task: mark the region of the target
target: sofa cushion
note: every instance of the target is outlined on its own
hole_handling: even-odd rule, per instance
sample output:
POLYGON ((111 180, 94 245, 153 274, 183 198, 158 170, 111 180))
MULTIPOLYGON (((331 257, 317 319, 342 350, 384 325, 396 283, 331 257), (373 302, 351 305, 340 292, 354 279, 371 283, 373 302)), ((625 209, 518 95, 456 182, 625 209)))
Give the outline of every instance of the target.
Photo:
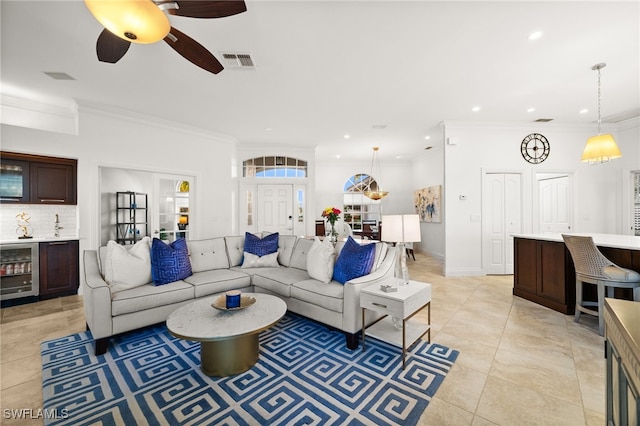
POLYGON ((157 286, 150 284, 119 292, 112 295, 112 303, 111 310, 112 316, 116 316, 129 313, 138 312, 162 306, 169 305, 194 298, 194 286, 183 281, 176 281, 165 285, 157 286))
POLYGON ((238 266, 242 264, 244 249, 244 236, 224 236, 230 266, 233 267, 238 266))
POLYGON ((248 232, 245 233, 244 251, 255 255, 261 257, 278 251, 278 247, 279 233, 267 234, 263 239, 248 232))
POLYGON ((314 240, 306 238, 299 238, 294 248, 291 258, 290 267, 299 269, 306 270, 307 266, 307 256, 310 249, 313 244, 314 240))
POLYGON ((313 278, 324 283, 331 282, 332 278, 335 260, 335 252, 334 247, 330 240, 326 237, 322 243, 317 236, 308 252, 307 261, 307 273, 313 278))
POLYGON ((133 245, 126 247, 118 244, 114 241, 107 242, 107 249, 103 268, 106 282, 110 285, 110 290, 113 293, 147 284, 151 282, 150 237, 145 237, 133 245))
POLYGON ((286 266, 290 266, 291 258, 294 249, 298 239, 298 237, 294 235, 280 235, 278 243, 278 261, 281 265, 286 266))
POLYGON ((350 280, 370 273, 375 259, 375 244, 368 244, 360 245, 349 236, 336 261, 334 269, 333 279, 343 284, 350 280))
POLYGON ((191 240, 187 241, 191 267, 193 273, 210 270, 219 269, 224 269, 229 268, 229 260, 226 251, 225 241, 222 237, 203 240, 191 240))
POLYGON ((344 285, 334 281, 327 283, 323 283, 314 279, 310 279, 297 282, 291 286, 291 297, 303 301, 337 312, 343 313, 344 302, 343 300, 344 294, 344 285))
POLYGON ((151 274, 154 285, 162 285, 183 279, 193 274, 192 273, 186 241, 183 237, 169 244, 155 237, 152 242, 151 253, 151 274))
POLYGON ((251 277, 247 274, 236 270, 224 269, 215 269, 206 271, 198 272, 187 278, 184 281, 194 286, 195 297, 197 298, 212 294, 248 287, 251 285, 251 277))
POLYGON ((276 252, 260 256, 248 252, 244 252, 244 257, 243 262, 241 268, 248 268, 271 267, 279 267, 278 258, 278 252, 276 252))
POLYGON ((297 282, 310 279, 310 278, 306 271, 300 269, 282 267, 278 268, 264 268, 256 272, 252 278, 252 282, 256 287, 260 287, 280 296, 287 297, 291 296, 291 285, 297 282))

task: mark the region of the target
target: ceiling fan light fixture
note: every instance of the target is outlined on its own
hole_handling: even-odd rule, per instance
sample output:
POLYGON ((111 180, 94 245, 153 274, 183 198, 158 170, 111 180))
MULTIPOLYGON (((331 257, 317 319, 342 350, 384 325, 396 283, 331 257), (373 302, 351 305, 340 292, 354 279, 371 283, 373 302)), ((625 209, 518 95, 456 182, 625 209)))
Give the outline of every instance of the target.
POLYGON ((115 35, 127 41, 143 44, 154 43, 164 39, 172 28, 168 18, 162 10, 150 0, 84 0, 85 4, 95 18, 108 30, 115 35))
POLYGON ((586 143, 581 159, 582 162, 586 162, 590 164, 595 164, 607 162, 621 157, 622 155, 612 134, 601 134, 601 69, 605 67, 607 63, 598 63, 590 69, 598 71, 598 134, 594 136, 589 137, 586 143))

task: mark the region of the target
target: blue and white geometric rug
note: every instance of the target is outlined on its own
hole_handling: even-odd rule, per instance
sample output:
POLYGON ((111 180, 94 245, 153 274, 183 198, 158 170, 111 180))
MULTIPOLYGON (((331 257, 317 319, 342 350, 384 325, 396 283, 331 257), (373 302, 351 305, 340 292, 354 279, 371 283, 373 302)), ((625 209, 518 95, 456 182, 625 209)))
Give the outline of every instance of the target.
POLYGON ((199 365, 200 343, 173 338, 162 324, 112 338, 106 354, 96 358, 90 333, 85 332, 45 342, 41 346, 45 423, 54 425, 299 425, 306 424, 339 425, 415 425, 458 356, 458 352, 439 345, 420 341, 407 356, 406 370, 401 369, 401 349, 373 339, 368 339, 365 353, 359 348, 353 351, 346 348, 344 335, 302 317, 287 314, 278 324, 260 334, 260 353, 258 363, 245 373, 225 378, 213 378, 202 374, 199 365))

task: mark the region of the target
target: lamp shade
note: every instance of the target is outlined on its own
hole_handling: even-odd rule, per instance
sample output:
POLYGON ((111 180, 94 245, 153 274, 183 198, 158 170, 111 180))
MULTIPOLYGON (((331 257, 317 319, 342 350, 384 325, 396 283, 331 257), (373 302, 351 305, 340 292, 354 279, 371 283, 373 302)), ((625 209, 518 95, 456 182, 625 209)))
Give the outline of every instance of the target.
POLYGON ((381 240, 384 241, 404 243, 407 242, 417 242, 421 241, 420 224, 418 214, 407 214, 405 215, 382 215, 382 231, 381 240))
POLYGON ((171 27, 168 18, 162 10, 150 0, 85 0, 85 4, 96 19, 108 30, 115 35, 127 41, 144 44, 154 43, 165 38, 169 32, 171 27))
POLYGON ((622 155, 612 135, 610 134, 600 134, 590 137, 587 141, 581 158, 581 162, 598 163, 606 162, 621 157, 622 155))

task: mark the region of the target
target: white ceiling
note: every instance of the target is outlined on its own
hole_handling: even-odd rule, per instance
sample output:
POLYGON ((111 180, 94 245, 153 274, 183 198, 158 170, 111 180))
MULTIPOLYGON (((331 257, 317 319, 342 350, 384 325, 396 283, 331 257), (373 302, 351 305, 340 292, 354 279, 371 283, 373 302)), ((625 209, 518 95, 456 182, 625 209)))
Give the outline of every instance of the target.
POLYGON ((447 120, 529 122, 542 117, 565 123, 593 123, 597 116, 597 74, 590 66, 600 62, 608 63, 602 74, 602 116, 636 115, 640 109, 640 2, 568 2, 344 1, 247 1, 247 13, 220 19, 169 18, 173 26, 197 40, 222 61, 221 52, 251 53, 256 65, 254 70, 226 69, 215 76, 187 62, 163 42, 150 45, 133 45, 118 64, 99 63, 95 53, 95 41, 102 28, 81 1, 1 1, 2 94, 66 105, 74 98, 133 111, 232 136, 240 143, 318 146, 318 160, 340 155, 344 159, 370 158, 372 146, 379 145, 381 159, 413 157, 439 141, 439 123, 447 120), (64 72, 76 79, 71 81, 53 80, 43 72, 64 72), (532 31, 542 31, 542 37, 534 42, 527 39, 532 31))

